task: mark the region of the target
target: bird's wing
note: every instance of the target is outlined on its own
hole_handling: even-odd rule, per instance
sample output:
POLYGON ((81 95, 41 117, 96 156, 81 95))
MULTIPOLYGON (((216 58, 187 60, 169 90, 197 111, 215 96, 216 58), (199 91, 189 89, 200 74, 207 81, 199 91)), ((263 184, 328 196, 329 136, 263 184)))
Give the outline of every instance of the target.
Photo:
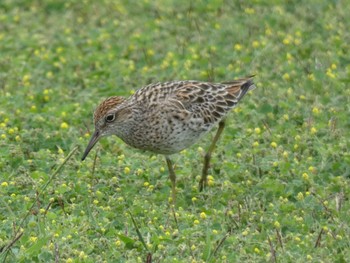
POLYGON ((176 81, 151 84, 137 91, 131 98, 137 102, 143 102, 143 105, 153 106, 154 105, 159 105, 156 107, 168 106, 172 107, 176 111, 181 111, 193 114, 193 118, 203 118, 205 123, 214 123, 219 120, 231 109, 236 105, 241 98, 245 95, 247 91, 255 87, 251 77, 240 79, 228 82, 220 83, 214 83, 195 81, 176 81))
POLYGON ((193 81, 181 82, 181 85, 177 85, 176 89, 172 93, 169 99, 178 101, 178 104, 199 117, 203 117, 205 122, 215 122, 221 119, 229 110, 233 108, 246 93, 249 90, 255 87, 252 81, 252 77, 249 78, 241 79, 229 82, 221 83, 213 83, 193 81))
POLYGON ((214 123, 223 117, 229 109, 229 105, 224 97, 228 94, 227 93, 221 84, 215 84, 204 82, 198 82, 190 81, 192 82, 183 83, 183 85, 179 87, 175 90, 171 99, 179 101, 183 106, 187 110, 191 112, 195 117, 202 118, 205 123, 214 123))

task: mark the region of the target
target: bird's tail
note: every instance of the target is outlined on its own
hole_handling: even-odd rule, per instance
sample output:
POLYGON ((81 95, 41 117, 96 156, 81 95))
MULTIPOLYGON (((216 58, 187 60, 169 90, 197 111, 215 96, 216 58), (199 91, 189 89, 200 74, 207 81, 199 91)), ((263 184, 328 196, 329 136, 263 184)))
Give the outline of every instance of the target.
POLYGON ((245 78, 239 79, 232 81, 221 83, 227 85, 226 91, 227 90, 228 91, 230 95, 232 95, 236 98, 237 102, 242 98, 243 98, 246 93, 251 90, 255 89, 256 87, 253 81, 254 74, 245 78))

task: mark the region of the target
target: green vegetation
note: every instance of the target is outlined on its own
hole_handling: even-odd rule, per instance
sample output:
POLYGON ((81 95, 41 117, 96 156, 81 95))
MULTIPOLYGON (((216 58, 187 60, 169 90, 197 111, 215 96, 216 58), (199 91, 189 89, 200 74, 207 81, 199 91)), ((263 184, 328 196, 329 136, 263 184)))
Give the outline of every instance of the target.
POLYGON ((145 262, 149 254, 155 262, 344 262, 350 259, 350 154, 350 64, 350 6, 345 0, 277 1, 177 1, 69 0, 1 0, 0 8, 0 261, 11 262, 135 262, 145 262), (111 95, 129 95, 141 86, 158 81, 189 79, 225 81, 255 73, 258 88, 248 94, 228 118, 227 127, 213 157, 209 187, 202 193, 198 192, 198 183, 204 154, 214 131, 191 148, 173 157, 178 177, 177 206, 173 210, 169 201, 171 187, 164 158, 132 149, 115 137, 103 139, 83 163, 79 160, 92 130, 92 112, 102 99, 111 95))

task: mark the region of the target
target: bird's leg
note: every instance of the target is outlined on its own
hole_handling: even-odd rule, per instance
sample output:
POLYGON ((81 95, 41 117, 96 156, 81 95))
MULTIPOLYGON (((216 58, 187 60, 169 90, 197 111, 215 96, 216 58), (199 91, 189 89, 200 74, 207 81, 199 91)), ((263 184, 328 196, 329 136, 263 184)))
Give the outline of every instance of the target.
POLYGON ((172 187, 172 200, 173 204, 175 204, 176 196, 176 176, 171 159, 170 160, 169 156, 165 156, 169 172, 169 177, 171 181, 172 187))
POLYGON ((207 185, 207 181, 208 171, 210 164, 211 155, 221 134, 224 129, 225 125, 225 120, 221 120, 219 123, 218 129, 212 142, 208 150, 205 155, 204 159, 204 163, 202 172, 202 176, 199 183, 199 191, 202 191, 207 185))

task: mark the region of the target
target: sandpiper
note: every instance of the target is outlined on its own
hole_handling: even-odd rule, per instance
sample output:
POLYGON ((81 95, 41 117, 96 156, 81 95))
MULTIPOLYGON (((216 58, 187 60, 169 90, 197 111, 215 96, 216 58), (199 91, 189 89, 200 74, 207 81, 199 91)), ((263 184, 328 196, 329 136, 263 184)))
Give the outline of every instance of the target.
POLYGON ((235 107, 248 91, 254 89, 253 76, 222 83, 215 83, 196 81, 174 81, 151 84, 138 90, 128 98, 117 96, 107 98, 97 107, 94 113, 94 120, 95 130, 82 158, 84 160, 97 141, 103 136, 116 135, 129 145, 139 149, 165 155, 166 161, 169 171, 169 175, 172 185, 172 199, 175 200, 176 186, 176 177, 173 165, 169 156, 191 146, 203 135, 211 130, 214 126, 218 125, 218 129, 210 146, 205 156, 201 179, 199 183, 200 191, 206 186, 209 166, 212 153, 225 125, 225 117, 230 110, 235 107))

